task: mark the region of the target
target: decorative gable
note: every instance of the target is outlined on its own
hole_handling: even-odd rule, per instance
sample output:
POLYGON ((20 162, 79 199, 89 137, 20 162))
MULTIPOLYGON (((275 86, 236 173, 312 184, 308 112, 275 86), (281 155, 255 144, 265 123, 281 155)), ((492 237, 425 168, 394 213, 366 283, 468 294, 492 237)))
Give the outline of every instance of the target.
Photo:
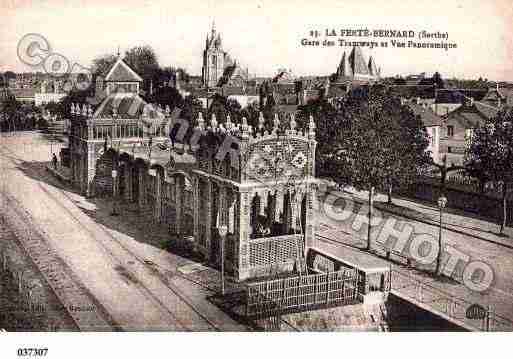
POLYGON ((111 82, 143 82, 142 78, 134 71, 120 58, 119 58, 109 71, 104 81, 111 82))

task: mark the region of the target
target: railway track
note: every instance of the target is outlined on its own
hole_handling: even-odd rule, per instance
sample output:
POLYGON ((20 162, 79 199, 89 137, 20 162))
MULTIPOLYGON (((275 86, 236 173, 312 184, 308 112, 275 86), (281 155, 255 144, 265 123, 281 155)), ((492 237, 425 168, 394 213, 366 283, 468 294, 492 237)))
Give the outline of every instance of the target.
POLYGON ((43 278, 71 318, 79 331, 104 331, 113 329, 113 323, 109 323, 101 314, 102 310, 85 289, 72 278, 70 270, 66 265, 48 245, 39 234, 25 226, 25 231, 22 231, 17 228, 23 228, 25 216, 17 210, 11 199, 2 193, 3 200, 4 212, 12 211, 6 220, 10 227, 10 231, 16 240, 19 247, 32 263, 38 272, 43 278))
MULTIPOLYGON (((124 265, 124 262, 119 259, 105 244, 98 240, 93 232, 81 223, 79 219, 67 208, 62 204, 56 196, 52 193, 41 183, 37 181, 37 186, 48 196, 65 212, 72 218, 74 222, 86 232, 99 244, 103 247, 114 262, 127 273, 133 277, 137 278, 138 276, 134 271, 124 265)), ((193 314, 200 318, 203 322, 207 323, 210 328, 216 331, 221 331, 220 327, 197 308, 186 296, 181 293, 180 289, 170 282, 165 280, 159 275, 158 280, 173 293, 193 314)), ((181 329, 186 331, 195 330, 178 318, 174 312, 170 311, 166 305, 148 288, 139 281, 138 286, 142 294, 157 304, 166 312, 173 317, 181 329)), ((119 240, 101 226, 98 227, 110 240, 114 242, 120 247, 136 261, 145 267, 149 266, 143 257, 141 257, 128 248, 123 242, 119 240)), ((38 170, 32 168, 31 170, 36 173, 39 177, 45 176, 46 172, 42 169, 38 170)), ((74 200, 60 188, 56 187, 57 191, 72 202, 74 200)), ((19 159, 15 153, 4 146, 1 147, 6 151, 10 152, 13 157, 19 159)))

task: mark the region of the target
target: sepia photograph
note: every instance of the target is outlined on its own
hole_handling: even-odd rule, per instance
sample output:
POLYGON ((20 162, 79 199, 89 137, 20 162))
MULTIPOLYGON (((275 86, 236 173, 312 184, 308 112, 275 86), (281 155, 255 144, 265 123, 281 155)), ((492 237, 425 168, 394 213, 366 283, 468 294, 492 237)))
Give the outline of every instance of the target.
POLYGON ((144 338, 184 345, 182 356, 197 356, 187 351, 196 346, 210 356, 211 346, 232 347, 234 357, 254 346, 294 346, 294 353, 277 351, 273 355, 316 356, 315 347, 330 357, 354 340, 352 355, 371 355, 361 351, 370 340, 385 346, 429 338, 431 344, 448 337, 467 344, 484 337, 506 341, 513 330, 513 5, 511 0, 392 1, 362 0, 256 0, 156 1, 138 0, 0 0, 0 358, 70 357, 60 349, 81 347, 80 358, 140 357, 144 338), (138 347, 121 355, 96 353, 108 339, 138 347), (468 332, 495 332, 470 337, 468 332), (200 337, 212 344, 198 345, 200 337), (331 350, 324 340, 337 344, 331 350))

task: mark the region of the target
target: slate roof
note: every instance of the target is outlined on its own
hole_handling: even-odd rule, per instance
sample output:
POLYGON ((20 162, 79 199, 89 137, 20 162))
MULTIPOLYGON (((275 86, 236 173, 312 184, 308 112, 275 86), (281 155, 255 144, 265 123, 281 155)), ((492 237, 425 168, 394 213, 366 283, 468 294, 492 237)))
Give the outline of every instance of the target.
POLYGON ((363 53, 361 48, 357 46, 354 46, 349 56, 349 62, 352 68, 354 74, 368 75, 369 73, 367 65, 364 60, 363 53))
POLYGON ((457 123, 462 127, 467 129, 472 128, 485 124, 487 120, 492 118, 498 113, 498 109, 489 105, 482 103, 478 102, 474 102, 472 106, 464 105, 462 106, 447 115, 443 116, 446 123, 450 123, 453 122, 457 123))
POLYGON ((434 113, 429 106, 424 107, 424 106, 418 104, 413 102, 409 102, 408 105, 416 116, 419 116, 423 123, 425 127, 441 126, 441 118, 434 113))
MULTIPOLYGON (((135 94, 125 93, 121 94, 117 93, 112 93, 103 100, 96 110, 93 117, 98 119, 107 118, 111 118, 113 114, 115 108, 119 119, 138 119, 143 114, 143 110, 147 103, 139 95, 135 94)), ((154 119, 158 118, 156 111, 150 111, 148 114, 149 118, 154 119)))
POLYGON ((497 108, 481 102, 474 102, 474 105, 480 113, 489 119, 490 119, 494 118, 497 114, 498 113, 498 109, 497 108))
POLYGON ((246 95, 247 96, 257 96, 258 92, 256 88, 255 87, 227 86, 223 86, 222 91, 223 95, 227 97, 228 96, 235 95, 242 96, 246 95))
MULTIPOLYGON (((165 168, 169 166, 170 158, 173 158, 171 171, 189 170, 194 168, 196 164, 196 159, 194 155, 186 151, 179 151, 172 149, 164 149, 159 148, 159 145, 152 145, 151 160, 152 165, 160 165, 165 168)), ((146 161, 150 161, 148 147, 144 146, 139 146, 132 149, 129 147, 123 149, 123 152, 146 161)))
POLYGON ((105 78, 105 81, 112 82, 143 82, 142 78, 134 71, 119 57, 117 60, 108 72, 105 78))
POLYGON ((339 98, 345 96, 347 92, 347 85, 336 85, 330 84, 328 91, 326 95, 327 98, 339 98))
POLYGON ((436 93, 435 103, 452 104, 461 104, 465 102, 467 98, 472 98, 476 101, 481 101, 486 94, 488 90, 474 89, 439 89, 436 93))
POLYGON ((435 87, 431 85, 391 85, 390 88, 393 94, 407 99, 419 97, 423 99, 431 99, 435 98, 435 87))
POLYGON ((481 101, 485 101, 494 105, 498 105, 500 101, 501 106, 507 103, 507 98, 503 92, 502 89, 494 88, 490 88, 487 93, 481 101))
POLYGON ((292 113, 296 114, 298 111, 298 105, 279 105, 277 106, 279 110, 286 114, 290 114, 292 113))

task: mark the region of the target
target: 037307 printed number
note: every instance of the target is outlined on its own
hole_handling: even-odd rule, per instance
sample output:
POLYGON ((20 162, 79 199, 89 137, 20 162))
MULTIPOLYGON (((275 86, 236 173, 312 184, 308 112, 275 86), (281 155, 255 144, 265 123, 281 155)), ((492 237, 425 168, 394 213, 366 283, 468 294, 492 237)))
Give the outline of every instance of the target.
POLYGON ((46 356, 48 352, 48 348, 18 348, 17 351, 17 356, 20 357, 42 357, 46 356))

